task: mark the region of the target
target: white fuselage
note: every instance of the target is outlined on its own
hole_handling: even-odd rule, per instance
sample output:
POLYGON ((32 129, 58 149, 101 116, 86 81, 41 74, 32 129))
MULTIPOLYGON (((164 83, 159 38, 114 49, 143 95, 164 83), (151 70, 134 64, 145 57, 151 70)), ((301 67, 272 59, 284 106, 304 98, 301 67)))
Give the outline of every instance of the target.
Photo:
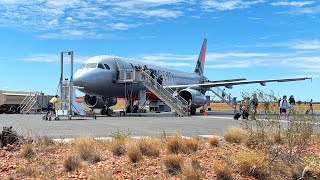
POLYGON ((119 74, 119 69, 133 69, 136 67, 142 67, 146 65, 148 69, 154 71, 155 76, 159 78, 160 74, 163 78, 163 86, 195 84, 203 82, 203 77, 196 73, 191 73, 183 72, 167 68, 160 67, 155 65, 148 64, 140 62, 128 60, 107 56, 96 56, 87 60, 74 75, 73 82, 75 86, 82 87, 78 89, 86 94, 105 97, 114 97, 121 98, 128 97, 128 94, 135 96, 142 90, 146 90, 145 86, 139 82, 138 84, 134 83, 127 84, 121 83, 117 83, 118 78, 119 74))

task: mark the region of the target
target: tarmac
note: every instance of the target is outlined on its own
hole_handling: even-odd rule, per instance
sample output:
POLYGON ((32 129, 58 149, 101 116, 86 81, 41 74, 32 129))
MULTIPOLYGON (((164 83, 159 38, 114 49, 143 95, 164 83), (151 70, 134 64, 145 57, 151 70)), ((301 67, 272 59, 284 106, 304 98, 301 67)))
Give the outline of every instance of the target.
POLYGON ((222 113, 223 114, 209 115, 207 116, 199 115, 188 117, 176 117, 171 114, 158 114, 146 116, 131 116, 97 117, 97 119, 90 117, 76 118, 68 119, 63 117, 59 120, 46 121, 42 120, 42 115, 36 115, 28 114, 24 115, 16 114, 0 114, 0 122, 1 126, 12 126, 17 133, 25 136, 34 138, 44 136, 52 138, 58 138, 62 139, 67 138, 71 138, 82 135, 88 135, 96 137, 110 137, 114 133, 118 131, 126 132, 130 132, 132 136, 156 136, 169 135, 173 133, 178 132, 185 136, 214 135, 222 134, 227 127, 239 125, 239 121, 233 120, 233 115, 229 114, 229 115, 222 113))
MULTIPOLYGON (((112 117, 97 117, 97 119, 90 117, 83 117, 73 118, 69 121, 67 117, 62 117, 60 120, 44 121, 41 114, 36 115, 28 114, 23 115, 19 114, 0 114, 0 126, 12 126, 17 133, 27 137, 35 138, 44 136, 55 139, 62 139, 73 138, 77 136, 83 136, 87 135, 99 138, 109 137, 117 131, 128 132, 133 136, 158 136, 169 135, 176 132, 188 137, 218 135, 222 135, 225 130, 230 126, 236 126, 240 125, 241 121, 233 120, 233 112, 229 111, 217 111, 213 112, 209 112, 207 116, 201 114, 189 117, 175 117, 174 115, 166 113, 144 115, 142 116, 122 116, 116 115, 112 117)), ((288 121, 282 120, 283 124, 288 121)))

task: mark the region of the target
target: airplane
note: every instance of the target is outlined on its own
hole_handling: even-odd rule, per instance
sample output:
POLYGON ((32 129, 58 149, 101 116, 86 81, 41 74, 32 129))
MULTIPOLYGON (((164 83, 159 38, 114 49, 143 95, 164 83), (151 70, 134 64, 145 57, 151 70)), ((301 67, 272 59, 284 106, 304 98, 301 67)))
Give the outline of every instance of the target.
MULTIPOLYGON (((85 93, 84 102, 89 108, 93 108, 102 109, 100 114, 111 116, 112 110, 109 108, 117 104, 117 98, 126 98, 137 99, 141 90, 149 90, 141 83, 118 83, 120 70, 133 70, 138 67, 146 67, 155 74, 156 77, 163 76, 163 86, 166 88, 173 88, 179 90, 179 95, 187 101, 192 100, 191 110, 191 114, 196 114, 196 108, 206 105, 207 101, 205 93, 211 89, 209 88, 223 86, 227 88, 231 88, 235 85, 250 84, 258 83, 264 86, 270 82, 279 82, 298 81, 312 78, 309 77, 273 79, 257 80, 247 80, 243 78, 210 81, 207 77, 204 76, 204 69, 206 53, 207 39, 204 39, 196 65, 193 73, 184 72, 154 65, 118 57, 113 57, 106 55, 95 56, 89 59, 81 65, 74 75, 73 80, 74 87, 78 88, 81 92, 85 93)), ((150 92, 149 91, 148 99, 156 99, 157 97, 150 92)))

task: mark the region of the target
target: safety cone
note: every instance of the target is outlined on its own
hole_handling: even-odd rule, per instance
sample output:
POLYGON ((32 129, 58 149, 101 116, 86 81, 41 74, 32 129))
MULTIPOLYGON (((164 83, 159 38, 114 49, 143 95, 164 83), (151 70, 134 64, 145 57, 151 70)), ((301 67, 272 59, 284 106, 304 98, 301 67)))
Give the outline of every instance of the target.
POLYGON ((204 116, 207 116, 207 112, 205 110, 204 112, 204 116))

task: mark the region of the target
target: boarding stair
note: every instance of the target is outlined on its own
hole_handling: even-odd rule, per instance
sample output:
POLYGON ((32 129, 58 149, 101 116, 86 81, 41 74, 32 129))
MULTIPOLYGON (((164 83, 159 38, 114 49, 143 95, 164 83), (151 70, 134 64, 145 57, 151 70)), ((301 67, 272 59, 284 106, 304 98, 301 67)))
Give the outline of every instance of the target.
POLYGON ((35 114, 39 108, 40 108, 37 100, 38 100, 39 95, 41 95, 41 92, 30 92, 24 99, 21 103, 20 106, 20 113, 23 114, 27 114, 33 111, 35 114))
POLYGON ((234 108, 234 105, 232 101, 232 97, 231 96, 228 100, 227 97, 228 95, 223 91, 225 90, 223 90, 218 87, 213 87, 211 88, 210 89, 211 93, 212 92, 218 97, 223 101, 221 102, 227 103, 230 107, 234 108))
POLYGON ((174 92, 171 88, 160 85, 155 78, 153 78, 149 75, 148 71, 143 71, 142 69, 141 73, 141 77, 138 78, 140 78, 142 83, 154 94, 161 100, 165 103, 180 116, 184 116, 188 114, 188 102, 179 95, 175 96, 173 96, 174 92))

